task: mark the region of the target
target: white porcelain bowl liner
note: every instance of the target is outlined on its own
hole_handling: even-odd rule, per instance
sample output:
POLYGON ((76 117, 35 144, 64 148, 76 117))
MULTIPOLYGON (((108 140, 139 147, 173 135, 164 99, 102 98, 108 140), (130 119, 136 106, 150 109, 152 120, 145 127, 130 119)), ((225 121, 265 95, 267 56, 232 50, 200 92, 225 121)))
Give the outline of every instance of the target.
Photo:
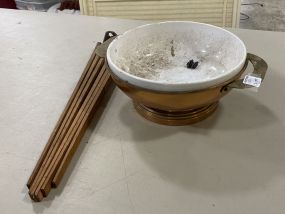
POLYGON ((176 21, 172 22, 165 22, 145 25, 132 29, 117 37, 109 46, 107 52, 107 61, 113 73, 121 79, 139 87, 159 91, 192 91, 207 88, 223 82, 235 76, 243 68, 246 58, 246 48, 243 42, 234 34, 224 29, 211 25, 186 21, 176 21), (186 67, 187 62, 192 59, 199 62, 197 69, 190 69, 186 67))

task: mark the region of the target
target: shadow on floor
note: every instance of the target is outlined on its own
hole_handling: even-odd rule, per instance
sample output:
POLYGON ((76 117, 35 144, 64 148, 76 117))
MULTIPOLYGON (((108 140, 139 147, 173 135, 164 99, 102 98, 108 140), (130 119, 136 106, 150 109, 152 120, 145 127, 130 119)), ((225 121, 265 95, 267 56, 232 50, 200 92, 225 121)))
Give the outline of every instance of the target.
POLYGON ((265 187, 275 177, 285 174, 284 164, 285 160, 285 151, 284 134, 285 126, 271 110, 270 107, 261 103, 253 97, 246 94, 232 91, 229 98, 221 103, 217 112, 212 116, 204 121, 192 126, 178 127, 167 127, 136 120, 138 123, 134 125, 134 120, 130 115, 132 110, 131 103, 127 103, 120 111, 120 117, 124 125, 132 130, 133 145, 136 152, 139 156, 140 161, 142 161, 159 174, 163 179, 180 186, 184 189, 191 191, 206 192, 213 195, 217 194, 238 193, 265 187), (179 138, 175 136, 179 133, 179 138), (265 131, 270 133, 266 134, 265 131))

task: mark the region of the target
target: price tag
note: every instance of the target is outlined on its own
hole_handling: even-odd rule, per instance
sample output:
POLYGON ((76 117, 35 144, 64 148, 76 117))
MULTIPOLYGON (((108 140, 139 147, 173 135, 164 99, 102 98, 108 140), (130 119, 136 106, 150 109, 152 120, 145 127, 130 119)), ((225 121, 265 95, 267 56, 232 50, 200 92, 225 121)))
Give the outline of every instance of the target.
POLYGON ((257 88, 259 88, 261 84, 262 80, 262 78, 250 75, 246 75, 243 81, 244 84, 253 86, 257 88))

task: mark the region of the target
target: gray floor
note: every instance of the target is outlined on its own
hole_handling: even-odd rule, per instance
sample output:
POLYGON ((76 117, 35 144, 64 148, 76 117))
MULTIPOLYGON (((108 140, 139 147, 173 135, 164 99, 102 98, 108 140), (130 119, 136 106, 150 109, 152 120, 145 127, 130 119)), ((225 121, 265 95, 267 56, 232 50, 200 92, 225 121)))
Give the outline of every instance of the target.
MULTIPOLYGON (((258 5, 251 5, 247 6, 243 5, 241 7, 241 12, 249 16, 249 19, 240 21, 240 28, 251 29, 261 30, 278 31, 285 31, 285 0, 242 0, 242 3, 260 3, 265 5, 262 7, 258 5)), ((246 16, 242 15, 241 14, 241 19, 246 18, 246 16)))

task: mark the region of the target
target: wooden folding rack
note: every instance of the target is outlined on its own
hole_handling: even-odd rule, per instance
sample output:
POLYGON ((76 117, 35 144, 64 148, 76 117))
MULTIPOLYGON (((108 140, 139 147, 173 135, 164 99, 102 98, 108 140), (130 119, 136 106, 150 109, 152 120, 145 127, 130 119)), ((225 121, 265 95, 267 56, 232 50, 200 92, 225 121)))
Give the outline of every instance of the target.
MULTIPOLYGON (((112 81, 109 73, 104 66, 104 58, 99 56, 95 52, 96 48, 95 48, 68 102, 55 127, 37 163, 27 183, 27 187, 29 188, 29 194, 32 200, 36 201, 40 201, 49 194, 52 187, 57 187, 59 184, 82 138, 93 116, 99 107, 100 102, 109 88, 110 89, 112 81)), ((104 41, 115 35, 113 32, 106 32, 104 41)))

